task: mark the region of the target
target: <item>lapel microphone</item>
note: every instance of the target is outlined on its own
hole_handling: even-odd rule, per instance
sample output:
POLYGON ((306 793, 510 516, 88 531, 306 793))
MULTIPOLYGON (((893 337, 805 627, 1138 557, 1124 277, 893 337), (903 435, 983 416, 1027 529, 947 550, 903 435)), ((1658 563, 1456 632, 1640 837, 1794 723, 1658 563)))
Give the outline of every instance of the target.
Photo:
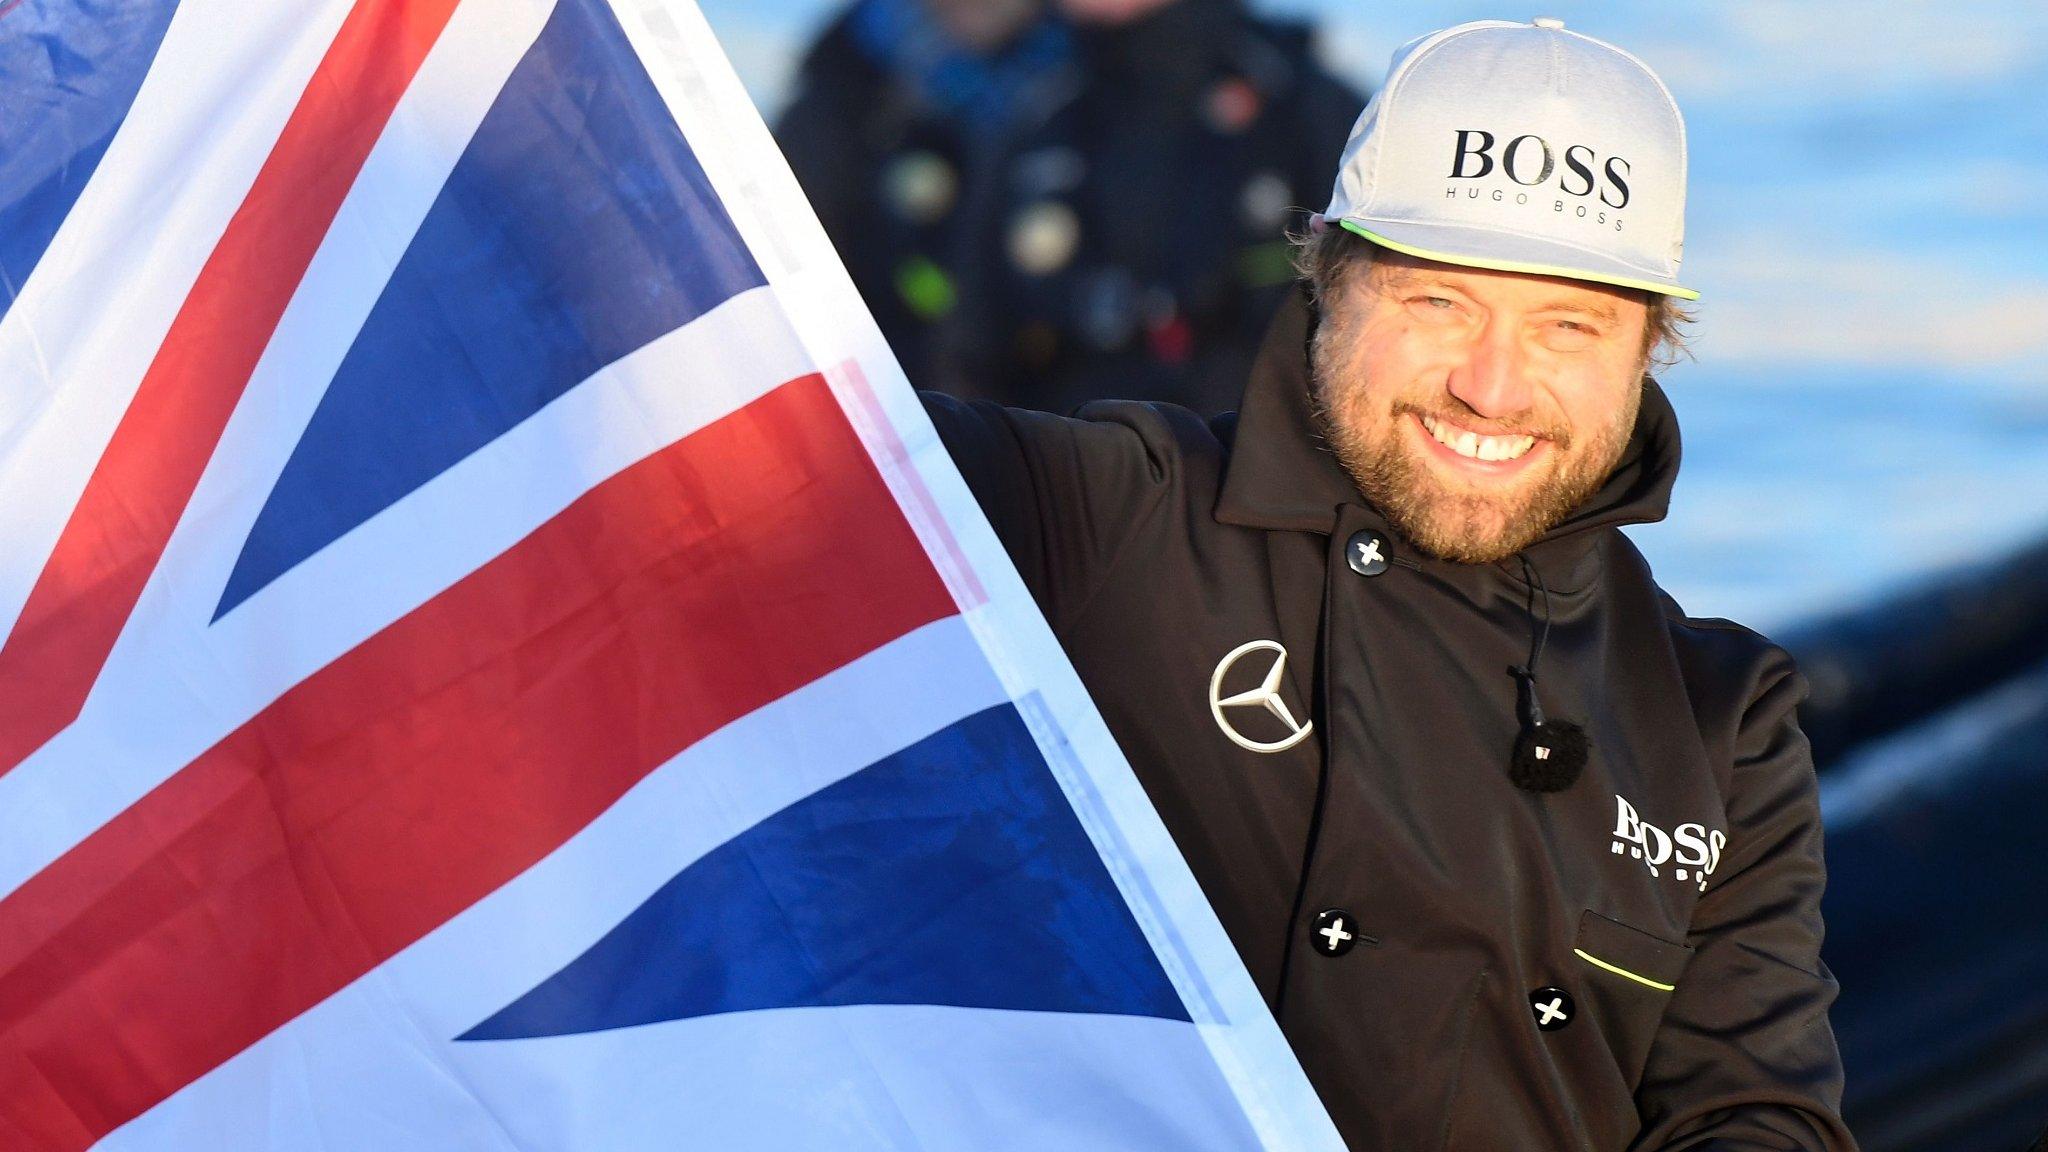
POLYGON ((1518 682, 1517 714, 1520 726, 1510 757, 1509 778, 1516 787, 1536 793, 1552 793, 1567 789, 1578 779, 1589 759, 1589 739, 1583 727, 1572 720, 1545 718, 1537 688, 1537 666, 1548 636, 1551 613, 1546 583, 1525 554, 1520 557, 1524 581, 1531 591, 1530 615, 1535 616, 1534 594, 1541 593, 1542 609, 1540 622, 1536 620, 1531 653, 1527 666, 1508 669, 1518 682))
POLYGON ((1508 773, 1515 786, 1531 792, 1550 793, 1567 789, 1578 779, 1589 758, 1589 740, 1582 726, 1570 720, 1546 720, 1538 698, 1533 658, 1530 667, 1509 669, 1518 681, 1518 714, 1522 728, 1515 739, 1508 773))

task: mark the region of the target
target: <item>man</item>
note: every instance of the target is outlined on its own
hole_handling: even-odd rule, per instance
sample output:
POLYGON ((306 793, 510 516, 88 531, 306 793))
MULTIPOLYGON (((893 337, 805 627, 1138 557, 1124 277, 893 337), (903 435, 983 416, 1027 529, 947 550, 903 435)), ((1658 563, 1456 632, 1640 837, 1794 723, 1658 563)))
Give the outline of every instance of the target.
POLYGON ((1073 420, 930 398, 932 415, 1263 991, 1340 1129, 1355 1149, 1853 1149, 1838 1115, 1841 1068, 1826 1016, 1835 985, 1818 958, 1823 870, 1815 781, 1794 711, 1805 689, 1785 652, 1732 623, 1686 618, 1617 527, 1663 517, 1680 456, 1675 415, 1645 366, 1676 320, 1685 156, 1681 119, 1664 86, 1634 57, 1547 20, 1466 24, 1407 45, 1343 152, 1333 201, 1302 246, 1305 292, 1274 323, 1237 415, 1209 423, 1164 405, 1096 404, 1073 420))

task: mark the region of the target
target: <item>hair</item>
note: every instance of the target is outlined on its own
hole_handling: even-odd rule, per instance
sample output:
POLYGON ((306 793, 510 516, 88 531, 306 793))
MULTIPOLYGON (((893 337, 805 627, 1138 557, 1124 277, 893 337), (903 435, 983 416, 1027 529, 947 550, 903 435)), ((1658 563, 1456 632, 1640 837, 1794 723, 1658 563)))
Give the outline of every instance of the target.
MULTIPOLYGON (((1362 275, 1370 266, 1377 247, 1373 243, 1333 223, 1322 230, 1288 234, 1294 247, 1293 266, 1298 276, 1308 285, 1311 301, 1319 308, 1338 294, 1352 277, 1362 275)), ((1691 355, 1688 346, 1691 334, 1686 330, 1695 322, 1696 314, 1677 298, 1660 293, 1645 292, 1648 313, 1641 354, 1645 364, 1667 367, 1691 355)))

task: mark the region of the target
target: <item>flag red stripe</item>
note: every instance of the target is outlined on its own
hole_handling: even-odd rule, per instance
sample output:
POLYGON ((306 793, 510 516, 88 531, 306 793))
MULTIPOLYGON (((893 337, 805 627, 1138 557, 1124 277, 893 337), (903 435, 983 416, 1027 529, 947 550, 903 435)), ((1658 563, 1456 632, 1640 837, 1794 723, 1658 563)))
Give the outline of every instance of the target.
POLYGON ((197 277, 80 497, 0 653, 0 775, 14 767, 75 719, 185 507, 274 329, 375 141, 454 8, 457 0, 360 0, 347 16, 239 208, 197 277))
POLYGON ((7 898, 0 915, 0 1132, 8 1149, 80 1150, 374 967, 551 852, 650 771, 711 731, 956 607, 820 377, 797 380, 606 482, 500 557, 316 674, 7 898))
POLYGON ((987 603, 988 595, 945 520, 930 489, 923 483, 901 438, 857 360, 848 359, 835 370, 842 384, 841 393, 863 418, 862 427, 877 458, 884 461, 900 478, 903 502, 926 527, 933 554, 939 559, 943 578, 951 582, 963 610, 987 603))

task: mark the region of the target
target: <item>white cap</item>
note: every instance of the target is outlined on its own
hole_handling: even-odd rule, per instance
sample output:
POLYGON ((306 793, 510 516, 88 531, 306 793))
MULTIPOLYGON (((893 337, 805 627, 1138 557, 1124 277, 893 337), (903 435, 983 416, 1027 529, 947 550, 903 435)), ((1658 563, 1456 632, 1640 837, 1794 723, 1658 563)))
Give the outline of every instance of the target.
POLYGON ((1413 41, 1395 53, 1387 80, 1358 120, 1347 143, 1326 219, 1393 250, 1446 263, 1589 280, 1691 299, 1699 294, 1677 283, 1682 251, 1686 152, 1682 118, 1666 87, 1641 61, 1617 47, 1566 29, 1560 20, 1542 16, 1530 24, 1488 20, 1460 25, 1413 41))

